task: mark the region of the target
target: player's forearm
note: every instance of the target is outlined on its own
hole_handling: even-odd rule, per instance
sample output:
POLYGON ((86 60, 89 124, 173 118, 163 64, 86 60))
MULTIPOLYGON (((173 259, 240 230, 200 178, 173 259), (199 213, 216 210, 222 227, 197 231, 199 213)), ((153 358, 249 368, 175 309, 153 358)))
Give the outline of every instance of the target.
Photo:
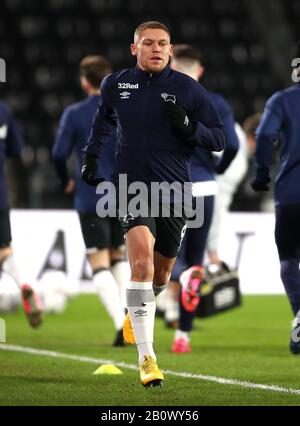
POLYGON ((256 141, 255 164, 255 176, 256 180, 263 182, 269 181, 269 173, 271 161, 272 160, 273 148, 275 140, 267 135, 261 134, 257 136, 256 141))
POLYGON ((57 159, 53 159, 53 161, 55 168, 57 174, 61 182, 63 187, 66 185, 69 180, 69 176, 67 167, 66 162, 65 160, 59 159, 55 158, 57 159))
POLYGON ((225 172, 235 157, 237 153, 237 151, 233 149, 229 148, 229 149, 224 150, 222 157, 216 167, 216 172, 220 174, 225 172))
POLYGON ((225 129, 223 125, 216 127, 207 127, 199 121, 195 123, 195 130, 193 135, 189 139, 189 141, 194 142, 198 146, 208 149, 210 151, 222 151, 225 147, 227 138, 225 129))
POLYGON ((232 120, 229 125, 226 120, 224 121, 223 121, 226 129, 227 137, 227 143, 222 156, 218 164, 216 169, 217 173, 224 173, 235 157, 238 151, 239 147, 239 142, 237 136, 237 135, 234 129, 234 124, 233 120, 232 120))
POLYGON ((262 182, 270 182, 269 173, 274 146, 282 128, 284 119, 284 114, 280 94, 273 96, 267 103, 264 113, 256 133, 255 172, 255 180, 262 182))
POLYGON ((88 153, 93 154, 98 157, 99 157, 102 147, 110 138, 115 128, 115 123, 113 119, 105 114, 99 107, 95 114, 92 129, 86 145, 83 150, 84 152, 88 153))

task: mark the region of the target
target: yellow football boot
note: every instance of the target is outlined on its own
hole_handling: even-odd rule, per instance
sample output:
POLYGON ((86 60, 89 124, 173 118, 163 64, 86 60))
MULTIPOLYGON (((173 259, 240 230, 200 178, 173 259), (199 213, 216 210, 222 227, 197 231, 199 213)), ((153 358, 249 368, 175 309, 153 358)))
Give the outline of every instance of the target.
POLYGON ((143 386, 147 387, 162 386, 164 382, 164 377, 160 370, 159 369, 156 360, 149 355, 145 356, 144 357, 144 361, 141 367, 140 368, 140 378, 143 385, 143 386))

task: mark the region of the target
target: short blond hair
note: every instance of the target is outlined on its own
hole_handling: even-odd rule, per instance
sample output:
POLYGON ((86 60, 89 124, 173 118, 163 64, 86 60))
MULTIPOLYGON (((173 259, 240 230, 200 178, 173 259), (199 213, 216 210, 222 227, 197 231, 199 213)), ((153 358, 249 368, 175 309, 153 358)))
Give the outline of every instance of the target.
POLYGON ((166 26, 162 23, 158 21, 147 21, 142 23, 135 29, 134 36, 134 42, 138 36, 139 36, 141 32, 147 29, 160 29, 164 31, 171 37, 170 31, 167 26, 166 26))

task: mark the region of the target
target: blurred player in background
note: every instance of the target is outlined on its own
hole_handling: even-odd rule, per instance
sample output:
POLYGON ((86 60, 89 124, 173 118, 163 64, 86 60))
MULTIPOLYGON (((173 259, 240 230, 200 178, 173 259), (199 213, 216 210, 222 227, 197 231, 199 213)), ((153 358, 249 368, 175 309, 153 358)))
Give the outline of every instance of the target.
MULTIPOLYGON (((300 69, 299 65, 293 72, 294 80, 299 82, 288 89, 277 92, 268 100, 256 135, 255 170, 254 179, 251 185, 254 191, 268 191, 270 180, 269 174, 272 155, 275 143, 279 139, 281 144, 280 149, 280 162, 279 171, 276 178, 274 195, 275 199, 275 238, 280 261, 281 278, 283 283, 294 315, 294 319, 290 339, 290 349, 293 354, 300 354, 300 272, 299 268, 300 254, 300 192, 299 188, 300 176, 300 69)), ((296 57, 300 59, 300 42, 297 48, 296 57)))
MULTIPOLYGON (((218 185, 215 179, 215 173, 222 174, 233 160, 239 148, 239 143, 234 126, 234 118, 230 107, 223 97, 217 94, 208 92, 209 97, 225 127, 227 135, 227 145, 221 157, 217 159, 211 152, 200 147, 195 149, 191 158, 191 177, 193 184, 193 197, 204 197, 204 221, 202 227, 187 230, 175 265, 171 277, 171 286, 176 282, 181 283, 181 290, 179 300, 180 309, 179 314, 179 325, 174 337, 172 351, 178 353, 191 352, 190 337, 190 332, 192 328, 192 323, 200 300, 199 289, 203 276, 203 263, 206 243, 214 209, 214 197, 218 190, 218 185)), ((173 50, 173 55, 171 59, 171 67, 176 70, 185 74, 198 81, 204 73, 204 68, 200 51, 195 47, 187 45, 174 45, 173 50)))
POLYGON ((9 213, 9 207, 5 176, 4 171, 4 165, 6 157, 20 157, 23 144, 23 140, 12 115, 6 104, 0 101, 0 270, 8 274, 15 282, 21 290, 22 301, 25 313, 30 325, 35 328, 42 324, 42 306, 36 294, 30 285, 22 283, 17 266, 16 266, 12 247, 11 246, 11 231, 9 213))
POLYGON ((254 166, 254 155, 256 146, 255 143, 255 133, 260 122, 262 114, 258 112, 247 117, 243 122, 242 129, 246 136, 247 144, 248 161, 246 173, 239 184, 232 201, 232 209, 235 211, 261 211, 265 209, 266 201, 266 193, 256 193, 252 190, 250 185, 253 178, 254 166))
MULTIPOLYGON (((118 218, 100 218, 96 213, 96 205, 99 198, 95 189, 80 179, 80 172, 83 161, 83 149, 90 133, 94 116, 100 97, 100 84, 103 78, 113 71, 109 62, 104 56, 87 56, 80 62, 80 74, 81 86, 87 95, 86 99, 67 107, 63 113, 61 119, 52 153, 53 160, 64 191, 67 195, 75 191, 74 204, 79 216, 81 228, 86 248, 87 257, 93 273, 93 280, 97 292, 100 299, 114 323, 116 330, 116 335, 113 346, 124 346, 122 327, 124 322, 125 294, 126 281, 129 275, 122 230, 118 218), (68 175, 67 161, 73 151, 76 155, 76 173, 75 180, 68 175)), ((115 132, 103 151, 100 163, 100 167, 106 180, 110 180, 115 158, 116 142, 115 132)))
MULTIPOLYGON (((120 174, 126 174, 128 184, 141 181, 148 189, 153 182, 170 184, 177 182, 182 189, 184 182, 190 182, 188 163, 194 147, 199 145, 208 150, 222 150, 226 143, 226 133, 204 89, 192 79, 171 69, 168 64, 172 49, 169 29, 159 22, 147 22, 138 26, 134 35, 134 41, 131 45, 131 54, 137 58, 137 66, 109 75, 102 83, 102 98, 94 122, 92 133, 89 139, 82 175, 84 180, 93 185, 97 171, 96 159, 114 128, 117 124, 120 143, 114 175, 114 183, 118 186, 120 174)), ((175 214, 176 202, 169 199, 170 215, 154 217, 148 211, 148 215, 132 215, 127 203, 127 211, 124 216, 120 212, 131 269, 131 281, 127 288, 127 306, 139 356, 140 378, 143 386, 157 386, 163 382, 164 377, 158 367, 153 346, 155 312, 156 308, 155 294, 159 294, 167 285, 186 227, 186 218, 184 214, 179 217, 175 214)), ((163 207, 163 200, 159 197, 159 207, 163 207)), ((149 207, 148 195, 145 204, 149 207)), ((183 205, 182 199, 178 204, 183 205)))
POLYGON ((223 217, 228 212, 234 195, 240 183, 247 173, 248 165, 248 154, 247 136, 239 124, 235 122, 235 131, 238 137, 239 143, 239 149, 237 154, 225 172, 216 176, 216 180, 218 184, 218 192, 215 197, 214 211, 212 221, 207 240, 207 252, 209 259, 209 263, 222 267, 223 262, 219 255, 218 246, 223 217))

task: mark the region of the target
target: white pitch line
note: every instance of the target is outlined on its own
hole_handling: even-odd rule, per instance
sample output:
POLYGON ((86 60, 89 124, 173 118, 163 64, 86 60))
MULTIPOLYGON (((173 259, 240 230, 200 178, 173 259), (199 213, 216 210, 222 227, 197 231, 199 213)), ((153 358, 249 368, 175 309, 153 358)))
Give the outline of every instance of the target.
MULTIPOLYGON (((162 372, 168 375, 172 375, 178 377, 188 378, 228 385, 240 386, 246 388, 263 390, 282 393, 300 395, 300 389, 286 388, 276 385, 259 384, 246 381, 241 381, 234 379, 228 379, 220 377, 189 373, 185 372, 178 372, 170 370, 162 370, 162 372)), ((12 351, 17 352, 26 353, 34 355, 46 356, 55 358, 66 359, 88 363, 98 364, 113 364, 120 367, 133 370, 140 370, 137 366, 132 364, 128 364, 124 362, 118 362, 114 360, 75 355, 67 354, 54 351, 44 350, 14 345, 0 344, 0 350, 12 351)))

